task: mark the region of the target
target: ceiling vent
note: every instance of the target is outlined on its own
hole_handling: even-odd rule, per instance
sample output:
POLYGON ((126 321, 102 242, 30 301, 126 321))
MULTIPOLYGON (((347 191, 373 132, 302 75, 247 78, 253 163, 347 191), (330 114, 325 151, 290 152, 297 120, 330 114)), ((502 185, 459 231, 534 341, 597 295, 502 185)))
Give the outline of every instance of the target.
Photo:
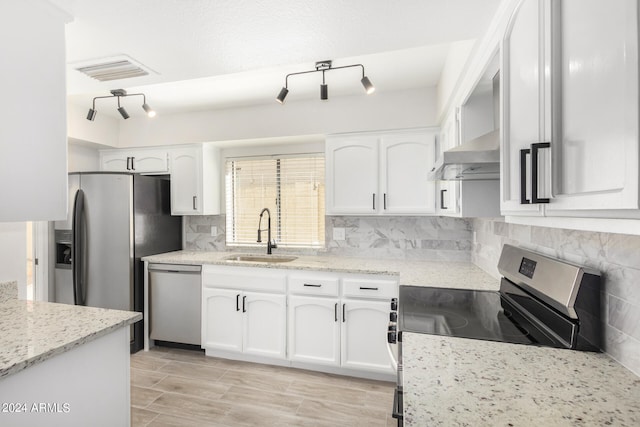
POLYGON ((74 69, 90 77, 99 81, 110 81, 149 75, 152 71, 125 55, 116 57, 104 58, 91 61, 86 61, 82 63, 77 63, 72 65, 74 69))

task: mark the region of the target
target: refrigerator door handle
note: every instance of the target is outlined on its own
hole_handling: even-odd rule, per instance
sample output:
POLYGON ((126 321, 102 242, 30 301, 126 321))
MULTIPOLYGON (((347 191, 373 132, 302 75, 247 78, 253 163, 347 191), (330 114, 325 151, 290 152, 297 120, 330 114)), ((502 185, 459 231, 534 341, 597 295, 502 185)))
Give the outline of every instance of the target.
POLYGON ((85 305, 84 290, 84 259, 83 234, 84 198, 84 192, 80 188, 76 193, 74 200, 74 205, 72 219, 72 239, 73 241, 71 250, 73 287, 74 295, 74 303, 77 305, 85 305))

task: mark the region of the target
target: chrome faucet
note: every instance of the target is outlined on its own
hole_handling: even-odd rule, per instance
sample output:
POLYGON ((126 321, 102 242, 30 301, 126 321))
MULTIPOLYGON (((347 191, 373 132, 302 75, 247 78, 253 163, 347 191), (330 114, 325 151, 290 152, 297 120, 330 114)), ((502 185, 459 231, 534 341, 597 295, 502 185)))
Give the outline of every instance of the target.
POLYGON ((268 233, 267 250, 267 254, 272 254, 272 249, 277 247, 274 239, 272 242, 271 235, 271 216, 270 212, 268 208, 264 208, 260 214, 260 218, 258 228, 258 235, 257 242, 260 243, 262 242, 261 237, 261 232, 265 230, 260 228, 263 215, 266 212, 268 215, 267 229, 268 233))

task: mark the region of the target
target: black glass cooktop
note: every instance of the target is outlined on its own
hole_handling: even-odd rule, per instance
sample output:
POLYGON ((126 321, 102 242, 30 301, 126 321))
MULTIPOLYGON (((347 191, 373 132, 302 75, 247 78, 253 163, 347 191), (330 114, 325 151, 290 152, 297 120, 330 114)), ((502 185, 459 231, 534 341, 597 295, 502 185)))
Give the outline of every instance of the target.
POLYGON ((510 308, 499 292, 444 288, 401 286, 399 292, 399 331, 440 335, 523 344, 533 344, 557 347, 563 347, 538 330, 510 308))

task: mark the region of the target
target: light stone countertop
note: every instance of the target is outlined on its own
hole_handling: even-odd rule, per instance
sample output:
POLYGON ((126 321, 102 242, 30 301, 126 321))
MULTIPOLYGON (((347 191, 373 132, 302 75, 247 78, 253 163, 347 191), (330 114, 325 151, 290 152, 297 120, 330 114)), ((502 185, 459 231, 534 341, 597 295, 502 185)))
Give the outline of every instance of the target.
POLYGON ((60 354, 140 320, 143 314, 134 312, 43 302, 26 301, 13 298, 3 299, 5 289, 12 293, 15 281, 8 284, 0 283, 0 379, 48 359, 55 355, 60 354))
POLYGON ((605 354, 441 336, 410 333, 403 333, 403 352, 413 356, 405 358, 403 378, 405 421, 405 427, 442 426, 640 426, 640 378, 620 365, 605 354))
POLYGON ((18 299, 18 294, 17 283, 15 280, 10 282, 0 282, 0 303, 13 299, 18 299))
POLYGON ((425 261, 342 257, 320 255, 316 256, 299 256, 293 261, 281 263, 247 262, 231 262, 223 259, 240 253, 207 251, 187 251, 183 250, 144 257, 143 260, 155 263, 204 265, 206 264, 269 268, 321 271, 362 274, 377 274, 399 276, 399 285, 406 285, 471 289, 494 290, 499 290, 499 280, 492 277, 477 266, 467 262, 425 261))

